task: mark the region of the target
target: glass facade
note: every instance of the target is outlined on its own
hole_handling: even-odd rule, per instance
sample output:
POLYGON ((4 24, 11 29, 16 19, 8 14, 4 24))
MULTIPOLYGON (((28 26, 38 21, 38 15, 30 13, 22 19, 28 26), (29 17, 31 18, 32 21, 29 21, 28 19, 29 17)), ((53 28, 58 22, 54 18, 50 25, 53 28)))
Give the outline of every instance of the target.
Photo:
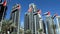
POLYGON ((60 34, 60 16, 58 16, 56 17, 57 23, 57 27, 56 28, 57 34, 60 34))
POLYGON ((47 14, 46 18, 46 22, 47 32, 45 33, 50 34, 54 34, 52 26, 53 25, 53 21, 51 17, 52 16, 48 16, 47 14))

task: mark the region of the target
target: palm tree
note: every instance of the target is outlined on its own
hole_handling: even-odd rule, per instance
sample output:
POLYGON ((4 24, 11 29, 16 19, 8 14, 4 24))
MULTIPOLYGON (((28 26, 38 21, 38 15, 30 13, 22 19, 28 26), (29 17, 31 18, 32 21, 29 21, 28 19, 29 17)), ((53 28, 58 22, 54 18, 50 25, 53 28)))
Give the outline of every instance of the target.
POLYGON ((39 29, 38 32, 41 34, 42 34, 43 29, 39 29))
POLYGON ((22 28, 21 30, 20 28, 20 33, 22 34, 23 32, 22 28))
POLYGON ((7 24, 5 19, 2 23, 2 33, 6 33, 7 34, 6 27, 7 29, 7 24))
POLYGON ((10 31, 10 27, 12 26, 9 26, 13 23, 8 20, 4 20, 2 23, 2 32, 7 34, 7 31, 10 31))
POLYGON ((56 25, 53 24, 52 27, 54 31, 54 34, 56 34, 55 28, 56 30, 56 25))
POLYGON ((29 30, 26 30, 26 34, 31 34, 31 30, 27 29, 29 30))

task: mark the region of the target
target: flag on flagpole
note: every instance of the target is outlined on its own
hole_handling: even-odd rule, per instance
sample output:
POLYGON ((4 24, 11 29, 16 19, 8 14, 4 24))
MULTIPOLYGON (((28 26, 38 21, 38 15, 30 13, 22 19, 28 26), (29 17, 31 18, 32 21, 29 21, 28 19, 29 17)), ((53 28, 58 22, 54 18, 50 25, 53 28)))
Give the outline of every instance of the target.
POLYGON ((44 15, 50 15, 50 14, 49 10, 48 12, 44 13, 44 15))
POLYGON ((31 11, 33 10, 31 6, 28 10, 28 12, 33 12, 31 11))
POLYGON ((4 0, 3 5, 4 6, 8 5, 7 4, 7 1, 5 0, 4 0))
POLYGON ((21 7, 19 4, 17 8, 20 9, 21 7))
POLYGON ((55 15, 54 13, 53 19, 57 16, 58 16, 57 12, 55 15))
POLYGON ((50 15, 50 12, 48 10, 48 15, 50 15))
POLYGON ((34 13, 34 15, 41 14, 41 10, 36 10, 38 11, 34 13))
POLYGON ((37 13, 40 14, 41 14, 41 10, 38 10, 37 13))

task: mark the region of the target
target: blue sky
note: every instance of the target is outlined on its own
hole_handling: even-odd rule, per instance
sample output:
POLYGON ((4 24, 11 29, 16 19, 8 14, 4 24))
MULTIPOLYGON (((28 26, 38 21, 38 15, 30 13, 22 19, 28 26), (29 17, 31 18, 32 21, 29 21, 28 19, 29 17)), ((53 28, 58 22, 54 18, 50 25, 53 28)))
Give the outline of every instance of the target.
MULTIPOLYGON (((21 9, 20 13, 21 11, 20 18, 20 22, 23 27, 24 19, 24 15, 27 11, 29 7, 30 2, 31 3, 34 3, 37 7, 37 8, 42 10, 42 14, 46 12, 46 11, 50 11, 52 16, 53 15, 55 14, 53 13, 58 13, 56 14, 60 15, 60 0, 11 0, 11 2, 9 3, 7 12, 6 19, 9 19, 10 17, 11 10, 14 4, 19 3, 21 5, 21 9)), ((8 1, 9 1, 10 0, 8 0, 8 1)))

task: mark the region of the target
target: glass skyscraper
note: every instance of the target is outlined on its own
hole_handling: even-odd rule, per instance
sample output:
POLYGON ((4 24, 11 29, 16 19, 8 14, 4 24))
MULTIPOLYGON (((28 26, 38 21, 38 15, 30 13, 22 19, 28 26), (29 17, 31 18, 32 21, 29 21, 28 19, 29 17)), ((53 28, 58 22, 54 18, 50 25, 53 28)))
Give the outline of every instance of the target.
POLYGON ((57 20, 56 26, 57 24, 56 31, 57 29, 57 34, 60 34, 60 16, 56 16, 56 22, 57 20))
POLYGON ((42 23, 44 21, 39 19, 41 19, 41 18, 39 14, 36 14, 35 16, 36 11, 37 13, 37 8, 35 4, 34 3, 30 3, 32 4, 29 4, 29 8, 32 7, 32 11, 31 12, 27 12, 25 15, 24 20, 24 31, 28 30, 29 28, 31 30, 31 34, 38 34, 38 29, 40 29, 40 24, 43 29, 44 29, 42 25, 44 24, 42 23), (38 21, 42 21, 41 23, 38 21))
POLYGON ((17 27, 14 29, 15 34, 16 33, 17 34, 19 34, 20 22, 19 18, 20 20, 20 11, 17 7, 19 6, 19 4, 15 4, 17 5, 13 6, 11 13, 10 21, 11 19, 13 22, 13 26, 17 27))
POLYGON ((53 21, 53 20, 51 16, 50 15, 46 15, 46 28, 47 28, 46 32, 47 30, 46 34, 54 34, 53 27, 52 29, 53 21))

